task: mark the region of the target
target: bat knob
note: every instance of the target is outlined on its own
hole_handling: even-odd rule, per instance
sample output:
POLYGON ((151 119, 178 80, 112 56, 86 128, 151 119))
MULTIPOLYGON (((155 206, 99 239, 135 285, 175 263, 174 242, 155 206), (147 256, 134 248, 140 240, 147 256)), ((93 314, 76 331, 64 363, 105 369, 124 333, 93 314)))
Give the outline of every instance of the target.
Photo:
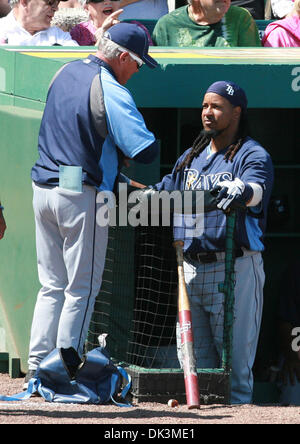
POLYGON ((175 247, 179 246, 182 247, 184 246, 184 242, 181 240, 177 240, 173 242, 173 246, 175 247))
POLYGON ((199 404, 195 404, 193 405, 188 405, 188 410, 195 409, 200 409, 200 405, 199 404))

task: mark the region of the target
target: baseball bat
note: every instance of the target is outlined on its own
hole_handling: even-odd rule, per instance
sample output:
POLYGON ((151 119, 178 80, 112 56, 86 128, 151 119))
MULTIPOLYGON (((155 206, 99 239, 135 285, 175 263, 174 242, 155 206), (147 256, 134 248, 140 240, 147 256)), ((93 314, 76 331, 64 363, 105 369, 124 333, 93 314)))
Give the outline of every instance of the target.
POLYGON ((182 363, 184 374, 185 390, 188 409, 200 408, 200 398, 195 356, 191 315, 189 299, 185 282, 183 266, 183 240, 176 240, 173 244, 176 251, 178 278, 178 310, 181 340, 182 363))

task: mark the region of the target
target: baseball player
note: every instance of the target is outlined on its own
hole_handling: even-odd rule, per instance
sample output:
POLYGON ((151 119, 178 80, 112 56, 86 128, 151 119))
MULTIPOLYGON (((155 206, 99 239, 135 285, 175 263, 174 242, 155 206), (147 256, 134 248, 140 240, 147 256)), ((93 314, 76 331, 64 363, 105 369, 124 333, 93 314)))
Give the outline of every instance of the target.
POLYGON ((33 191, 33 203, 36 226, 36 241, 39 278, 42 286, 39 292, 34 312, 31 333, 28 364, 29 371, 25 379, 24 390, 41 361, 55 348, 74 348, 81 357, 96 297, 100 288, 106 252, 108 225, 102 227, 96 216, 101 204, 97 200, 98 191, 113 191, 124 157, 143 163, 152 163, 158 152, 158 144, 153 133, 148 130, 142 116, 137 109, 130 92, 123 86, 143 64, 155 69, 158 63, 148 55, 148 42, 146 32, 135 24, 120 23, 111 27, 101 36, 97 53, 85 59, 73 61, 63 66, 54 78, 50 87, 40 129, 38 143, 39 158, 32 169, 33 191))
MULTIPOLYGON (((255 356, 259 333, 262 311, 264 279, 265 280, 261 253, 264 249, 263 237, 265 232, 267 207, 273 182, 273 166, 269 155, 260 144, 248 136, 247 127, 247 98, 242 88, 230 81, 217 81, 208 88, 203 100, 202 116, 203 130, 190 148, 178 159, 171 174, 164 177, 160 183, 154 187, 158 190, 218 190, 218 210, 205 215, 203 234, 185 236, 184 255, 184 263, 185 277, 190 297, 194 335, 194 342, 198 368, 214 368, 220 366, 223 332, 223 309, 224 295, 218 292, 218 283, 224 281, 224 267, 226 227, 226 211, 235 199, 242 199, 247 206, 247 211, 238 211, 235 238, 236 251, 235 274, 236 275, 233 343, 232 382, 231 403, 250 403, 252 399, 253 381, 252 368, 255 356)), ((181 228, 174 227, 174 237, 182 238, 181 228)))

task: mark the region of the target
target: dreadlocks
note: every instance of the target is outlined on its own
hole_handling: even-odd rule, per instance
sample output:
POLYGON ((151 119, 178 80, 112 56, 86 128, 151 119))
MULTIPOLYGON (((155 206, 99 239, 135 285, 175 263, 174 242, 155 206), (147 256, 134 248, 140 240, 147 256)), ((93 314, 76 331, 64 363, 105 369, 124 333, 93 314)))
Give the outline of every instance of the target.
MULTIPOLYGON (((214 137, 213 132, 207 132, 201 131, 193 143, 192 147, 188 154, 177 167, 177 171, 185 168, 189 168, 194 158, 198 157, 203 150, 207 147, 213 137, 214 137)), ((246 114, 242 113, 239 125, 236 139, 229 147, 224 156, 224 160, 225 159, 232 162, 235 155, 243 144, 245 138, 249 135, 248 120, 246 114)))

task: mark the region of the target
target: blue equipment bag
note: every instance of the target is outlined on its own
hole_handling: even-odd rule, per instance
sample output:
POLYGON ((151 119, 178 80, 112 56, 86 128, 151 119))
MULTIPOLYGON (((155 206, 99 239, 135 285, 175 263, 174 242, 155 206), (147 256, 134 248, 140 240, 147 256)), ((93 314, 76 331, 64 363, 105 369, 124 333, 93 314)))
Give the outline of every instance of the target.
POLYGON ((37 392, 48 402, 92 404, 105 404, 111 401, 121 407, 128 407, 132 406, 125 398, 131 386, 131 380, 128 374, 122 367, 114 365, 106 353, 103 347, 99 347, 88 352, 83 360, 80 359, 76 351, 72 348, 65 349, 59 348, 54 349, 47 357, 42 360, 34 376, 29 382, 27 391, 15 395, 10 397, 0 396, 0 400, 11 401, 28 399, 33 394, 37 392), (123 380, 127 381, 119 396, 118 396, 123 380), (121 400, 116 400, 117 396, 121 400))

